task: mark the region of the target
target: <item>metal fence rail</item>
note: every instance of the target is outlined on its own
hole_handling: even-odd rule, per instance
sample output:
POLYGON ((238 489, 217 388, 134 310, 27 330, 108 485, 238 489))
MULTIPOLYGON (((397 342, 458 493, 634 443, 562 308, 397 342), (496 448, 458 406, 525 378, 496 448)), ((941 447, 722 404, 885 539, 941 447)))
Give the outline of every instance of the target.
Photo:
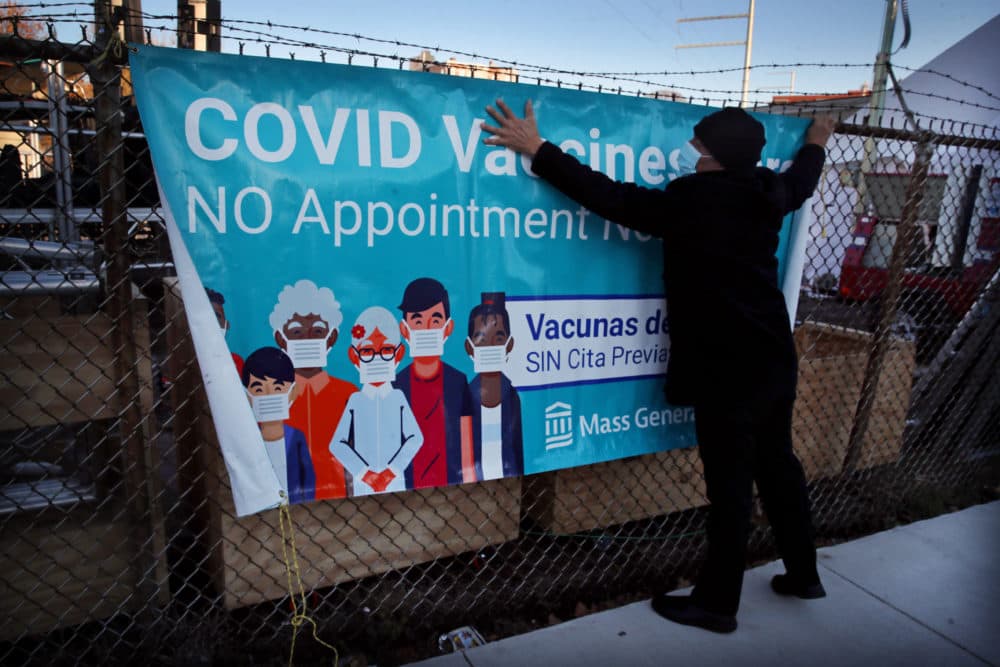
MULTIPOLYGON (((164 236, 149 158, 121 66, 107 53, 107 31, 77 44, 0 35, 0 246, 0 663, 182 663, 281 659, 289 653, 291 612, 277 511, 236 519, 164 236), (82 80, 92 92, 76 94, 82 80)), ((971 128, 920 118, 921 130, 841 124, 829 147, 827 165, 815 199, 795 335, 800 355, 799 391, 794 420, 795 445, 808 476, 820 540, 854 536, 995 494, 1000 473, 1000 170, 1000 139, 995 128, 971 128)), ((432 653, 440 631, 471 623, 490 636, 502 636, 643 596, 690 578, 704 548, 705 496, 697 452, 679 450, 514 479, 293 506, 301 576, 319 635, 349 654, 393 663, 432 653)), ((775 555, 766 524, 759 519, 750 542, 754 559, 775 555)), ((322 646, 300 639, 301 661, 325 659, 322 646)))

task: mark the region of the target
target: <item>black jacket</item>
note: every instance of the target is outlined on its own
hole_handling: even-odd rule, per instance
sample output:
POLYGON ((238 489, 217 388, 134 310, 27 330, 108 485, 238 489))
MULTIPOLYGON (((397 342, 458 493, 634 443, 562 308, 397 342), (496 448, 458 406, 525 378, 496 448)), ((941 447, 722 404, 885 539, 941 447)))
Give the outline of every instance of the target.
POLYGON ((532 170, 565 194, 605 219, 663 239, 664 278, 671 342, 666 391, 669 402, 688 406, 706 400, 752 402, 756 399, 792 398, 795 391, 797 363, 788 314, 778 283, 776 251, 783 216, 801 206, 811 196, 821 174, 825 153, 822 147, 808 144, 800 149, 791 167, 781 175, 763 167, 743 174, 725 171, 699 173, 676 179, 660 190, 615 181, 584 165, 549 142, 544 144, 533 159, 532 170))

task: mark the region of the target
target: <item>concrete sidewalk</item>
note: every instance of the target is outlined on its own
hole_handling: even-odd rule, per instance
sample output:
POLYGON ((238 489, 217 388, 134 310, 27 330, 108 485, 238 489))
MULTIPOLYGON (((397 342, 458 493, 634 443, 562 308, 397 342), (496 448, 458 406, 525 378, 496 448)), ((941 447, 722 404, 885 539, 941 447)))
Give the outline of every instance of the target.
POLYGON ((829 596, 815 601, 782 598, 770 592, 770 576, 784 570, 778 561, 747 571, 737 631, 729 636, 673 624, 655 615, 647 601, 588 616, 466 651, 415 663, 424 667, 602 666, 725 665, 992 665, 1000 667, 1000 500, 820 550, 820 573, 829 596))

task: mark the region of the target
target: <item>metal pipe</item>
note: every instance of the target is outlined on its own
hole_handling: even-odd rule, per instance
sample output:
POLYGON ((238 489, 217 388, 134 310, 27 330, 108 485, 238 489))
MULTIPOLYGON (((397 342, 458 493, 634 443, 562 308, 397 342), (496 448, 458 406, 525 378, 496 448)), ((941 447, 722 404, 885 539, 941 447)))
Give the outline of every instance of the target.
POLYGON ((752 47, 752 41, 754 20, 755 0, 750 0, 747 15, 747 30, 744 65, 743 71, 741 101, 740 106, 744 108, 747 106, 749 82, 752 47))
POLYGON ((0 54, 7 58, 39 58, 86 64, 93 60, 101 52, 89 45, 72 45, 60 43, 49 40, 36 40, 4 35, 0 37, 0 54))
MULTIPOLYGON (((839 134, 848 134, 857 136, 904 141, 919 142, 923 136, 920 132, 898 128, 872 127, 862 125, 838 123, 834 131, 839 134)), ((1000 140, 984 138, 972 138, 953 135, 935 134, 934 139, 935 144, 941 146, 960 146, 970 150, 977 149, 996 151, 1000 151, 1000 140)))
POLYGON ((745 41, 723 41, 725 42, 702 43, 682 45, 675 46, 676 49, 700 48, 744 45, 745 41))
POLYGON ((733 14, 729 15, 719 15, 713 16, 693 17, 676 19, 678 23, 713 20, 734 19, 748 18, 748 14, 733 14))
POLYGON ((47 77, 47 101, 49 109, 49 128, 52 134, 52 166, 55 179, 55 192, 56 200, 55 221, 60 240, 65 241, 76 241, 77 228, 71 217, 72 209, 72 190, 69 148, 66 138, 67 123, 61 61, 54 63, 46 61, 45 66, 47 77))
MULTIPOLYGON (((897 0, 886 0, 886 9, 883 26, 882 42, 876 59, 867 125, 874 128, 880 126, 885 99, 885 91, 888 72, 887 64, 889 59, 893 37, 897 5, 897 0)), ((873 137, 869 137, 864 144, 864 152, 860 167, 857 186, 858 198, 855 213, 863 214, 869 203, 866 175, 870 173, 877 158, 875 142, 873 137)))
MULTIPOLYGON (((19 209, 0 209, 0 224, 20 225, 49 224, 55 219, 55 211, 51 208, 23 208, 19 209)), ((153 208, 137 208, 127 208, 127 215, 130 220, 151 221, 159 224, 162 220, 162 215, 153 208)), ((97 224, 102 223, 102 213, 91 208, 76 208, 73 212, 73 218, 80 224, 86 223, 97 224)))
POLYGON ((16 297, 37 294, 71 294, 75 295, 85 292, 97 292, 100 288, 100 282, 96 274, 84 267, 76 267, 63 271, 10 271, 0 272, 0 295, 16 297))
POLYGON ((18 237, 0 237, 0 251, 9 255, 35 257, 57 260, 65 260, 78 262, 92 260, 94 253, 94 244, 76 243, 65 243, 46 241, 35 241, 18 237))

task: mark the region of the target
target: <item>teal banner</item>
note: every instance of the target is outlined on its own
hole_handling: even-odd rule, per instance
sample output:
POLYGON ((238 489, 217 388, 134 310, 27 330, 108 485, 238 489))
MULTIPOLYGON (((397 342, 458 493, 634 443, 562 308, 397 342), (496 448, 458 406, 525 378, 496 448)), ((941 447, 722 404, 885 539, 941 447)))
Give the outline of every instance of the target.
MULTIPOLYGON (((276 505, 283 494, 293 502, 420 488, 540 472, 694 445, 693 410, 665 404, 661 384, 669 353, 660 241, 607 222, 559 194, 530 171, 530 160, 482 143, 485 108, 499 97, 518 110, 531 98, 544 137, 614 178, 660 189, 676 176, 678 151, 699 119, 714 108, 658 100, 413 72, 140 47, 131 57, 133 84, 159 183, 183 294, 237 506, 241 515, 276 505)), ((808 121, 760 114, 768 139, 761 162, 777 170, 792 159, 808 121)), ((782 272, 789 263, 790 218, 777 253, 782 272)))

